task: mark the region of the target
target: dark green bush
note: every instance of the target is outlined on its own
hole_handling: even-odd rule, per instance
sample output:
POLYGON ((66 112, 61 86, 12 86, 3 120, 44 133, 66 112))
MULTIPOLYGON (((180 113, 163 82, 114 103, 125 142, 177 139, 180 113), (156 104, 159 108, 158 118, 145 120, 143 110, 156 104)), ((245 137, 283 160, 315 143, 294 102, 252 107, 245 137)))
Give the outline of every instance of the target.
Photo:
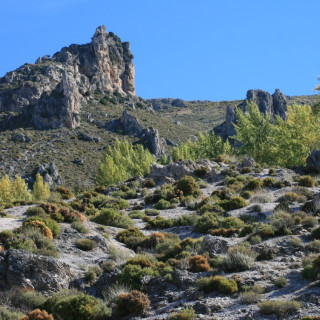
POLYGON ((93 219, 94 222, 105 225, 123 228, 127 228, 131 227, 135 224, 134 223, 131 218, 124 214, 122 214, 114 209, 110 208, 105 208, 107 209, 102 209, 100 214, 93 219))
POLYGON ((146 238, 146 237, 143 232, 142 232, 137 228, 129 228, 129 229, 121 231, 118 233, 117 238, 119 241, 124 243, 127 244, 128 239, 132 237, 141 238, 142 240, 146 238))
POLYGON ((309 187, 313 187, 315 186, 315 182, 313 178, 311 176, 307 175, 305 176, 301 176, 298 181, 299 186, 309 187))
POLYGON ((73 198, 74 196, 74 195, 71 190, 70 190, 67 188, 60 186, 54 190, 59 193, 61 195, 62 199, 68 200, 69 199, 73 198))
POLYGON ((200 168, 195 169, 193 173, 194 173, 197 177, 202 178, 208 174, 209 170, 209 168, 204 166, 200 166, 200 168))
POLYGON ((208 292, 217 291, 224 294, 230 294, 234 293, 238 291, 238 287, 236 281, 232 279, 226 279, 225 277, 219 276, 215 276, 213 277, 205 277, 201 278, 196 281, 196 286, 201 290, 205 292, 208 292))
POLYGON ((173 226, 173 221, 172 219, 168 219, 158 216, 152 220, 148 221, 147 224, 146 228, 149 229, 164 229, 169 228, 173 226))
POLYGON ((39 216, 44 217, 46 216, 46 212, 45 211, 42 207, 38 206, 39 207, 31 207, 27 210, 26 214, 28 217, 35 216, 39 216))
POLYGON ((142 184, 143 187, 148 188, 152 188, 156 186, 156 184, 154 180, 152 179, 145 179, 142 184))
POLYGON ((121 316, 126 315, 138 314, 142 314, 149 308, 150 304, 150 302, 147 295, 141 292, 136 290, 132 290, 132 291, 128 293, 121 293, 116 301, 115 308, 117 314, 121 316))
POLYGON ((252 180, 247 183, 246 188, 247 190, 254 191, 262 188, 263 186, 263 181, 257 178, 252 180))
POLYGON ((90 251, 97 247, 98 245, 96 241, 88 239, 80 239, 76 241, 76 246, 81 250, 86 251, 90 251))
POLYGON ((160 210, 164 210, 169 209, 171 205, 170 202, 163 199, 160 199, 154 206, 154 208, 160 210))
POLYGON ((288 281, 285 277, 279 277, 274 280, 274 284, 279 288, 283 288, 287 285, 288 281))
POLYGON ((189 176, 186 176, 177 181, 176 185, 176 189, 182 191, 184 196, 188 195, 199 196, 201 193, 200 187, 199 186, 193 177, 189 176))
POLYGON ((289 301, 270 300, 266 300, 258 303, 258 309, 259 307, 261 313, 264 314, 268 315, 270 314, 274 314, 281 318, 285 317, 285 318, 290 314, 294 313, 300 309, 301 305, 299 302, 293 300, 289 301))
POLYGON ((235 197, 234 197, 229 200, 222 200, 217 203, 224 209, 227 210, 233 210, 242 208, 247 206, 248 205, 247 201, 243 198, 239 196, 235 197))
POLYGON ((191 307, 188 307, 184 308, 178 312, 177 313, 173 313, 170 317, 169 320, 195 320, 196 318, 196 314, 193 308, 191 307))

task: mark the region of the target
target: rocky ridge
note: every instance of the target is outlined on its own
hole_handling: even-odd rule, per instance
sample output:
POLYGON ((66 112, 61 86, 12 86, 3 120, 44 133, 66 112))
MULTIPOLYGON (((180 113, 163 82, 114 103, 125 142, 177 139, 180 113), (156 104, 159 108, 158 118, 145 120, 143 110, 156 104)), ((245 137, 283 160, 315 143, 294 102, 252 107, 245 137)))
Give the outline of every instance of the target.
POLYGON ((0 81, 0 112, 17 112, 28 118, 36 129, 48 129, 64 127, 75 128, 80 125, 80 110, 86 106, 87 98, 92 91, 99 90, 118 94, 126 98, 135 99, 134 66, 132 62, 133 56, 130 51, 128 42, 123 42, 111 32, 106 32, 106 26, 99 26, 96 31, 90 43, 83 45, 73 45, 64 48, 51 57, 47 56, 38 59, 35 64, 26 64, 12 72, 8 72, 0 81))

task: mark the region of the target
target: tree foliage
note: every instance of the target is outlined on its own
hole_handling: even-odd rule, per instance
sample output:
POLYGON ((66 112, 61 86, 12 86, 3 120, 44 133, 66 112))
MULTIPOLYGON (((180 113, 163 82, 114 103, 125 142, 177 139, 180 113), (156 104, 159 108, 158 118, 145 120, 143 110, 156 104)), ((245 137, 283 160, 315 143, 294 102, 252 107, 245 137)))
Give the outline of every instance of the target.
POLYGON ((231 149, 230 145, 228 141, 224 142, 222 138, 217 136, 213 133, 200 133, 197 141, 194 142, 189 139, 186 143, 182 143, 180 146, 172 148, 172 154, 171 152, 172 160, 175 161, 188 159, 193 160, 197 160, 202 158, 205 159, 209 159, 217 156, 220 154, 226 154, 230 153, 231 149))
POLYGON ((266 163, 270 165, 278 165, 286 167, 305 165, 306 157, 315 149, 320 147, 320 116, 315 114, 310 106, 299 105, 295 104, 288 108, 287 121, 277 115, 273 121, 269 115, 261 113, 257 105, 253 103, 248 103, 248 113, 245 113, 239 109, 236 111, 237 117, 237 124, 235 124, 236 135, 232 137, 241 143, 241 147, 237 149, 237 153, 253 157, 257 161, 261 163, 266 163))
POLYGON ((4 207, 12 204, 13 202, 18 201, 27 201, 31 200, 31 195, 27 188, 27 184, 26 183, 21 177, 17 176, 16 175, 15 180, 11 181, 8 175, 6 175, 1 179, 0 180, 0 206, 4 206, 4 207))
POLYGON ((131 177, 138 176, 143 176, 150 172, 150 166, 155 160, 149 151, 139 144, 134 147, 128 140, 121 141, 117 140, 113 146, 108 146, 100 166, 99 172, 97 176, 97 182, 102 185, 108 186, 125 180, 131 177))
POLYGON ((33 189, 33 193, 32 193, 34 201, 35 200, 44 200, 49 198, 50 196, 50 189, 48 183, 44 183, 43 181, 43 177, 38 173, 37 172, 35 183, 34 181, 33 189))

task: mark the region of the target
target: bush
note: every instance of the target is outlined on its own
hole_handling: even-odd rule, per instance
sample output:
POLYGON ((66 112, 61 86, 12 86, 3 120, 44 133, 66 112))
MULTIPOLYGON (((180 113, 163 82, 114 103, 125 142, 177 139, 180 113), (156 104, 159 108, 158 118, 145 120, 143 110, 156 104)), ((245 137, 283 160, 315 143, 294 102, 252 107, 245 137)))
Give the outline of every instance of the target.
POLYGON ((254 191, 260 189, 263 187, 263 181, 259 179, 252 179, 254 180, 249 181, 247 185, 246 184, 246 188, 247 190, 254 191))
POLYGON ((14 236, 13 232, 10 230, 4 230, 0 232, 0 243, 4 243, 9 240, 13 238, 14 236))
POLYGON ((149 308, 150 304, 150 302, 147 295, 141 292, 136 290, 133 290, 129 293, 121 293, 116 301, 115 309, 117 313, 117 314, 121 315, 136 314, 142 314, 149 308))
POLYGON ((0 319, 5 320, 20 320, 24 315, 23 313, 19 312, 12 312, 10 311, 6 308, 2 306, 0 306, 0 319))
POLYGON ((152 179, 145 179, 142 184, 143 187, 146 188, 152 188, 156 186, 156 184, 154 180, 152 179))
POLYGON ((238 287, 236 282, 232 279, 227 279, 221 276, 216 276, 212 277, 205 277, 201 278, 196 281, 196 286, 201 290, 205 292, 219 291, 221 293, 226 294, 230 294, 234 293, 238 291, 238 287))
POLYGON ((302 176, 298 178, 300 179, 298 181, 299 186, 308 187, 313 187, 315 186, 315 182, 313 178, 311 176, 307 175, 306 176, 302 176))
POLYGON ((202 233, 207 233, 209 230, 217 228, 219 224, 216 216, 214 213, 206 212, 208 213, 204 213, 197 221, 195 225, 195 231, 202 233))
POLYGON ((269 217, 271 224, 274 228, 276 232, 276 233, 281 235, 290 233, 292 231, 290 231, 294 225, 295 221, 291 214, 287 212, 283 211, 278 211, 269 216, 269 217))
POLYGON ((246 292, 241 293, 240 298, 241 303, 246 304, 251 304, 256 303, 261 299, 261 295, 264 291, 264 289, 263 287, 258 285, 255 285, 244 291, 246 292))
POLYGON ((74 197, 74 194, 67 188, 60 186, 54 190, 60 194, 62 199, 66 200, 70 199, 74 197))
POLYGON ((270 177, 266 177, 268 178, 264 178, 262 181, 263 187, 272 187, 275 181, 275 179, 270 177))
POLYGON ((44 209, 41 207, 31 207, 27 210, 26 214, 28 217, 35 216, 45 217, 46 213, 44 209))
POLYGON ((245 199, 248 199, 252 198, 253 194, 253 192, 251 191, 244 191, 241 196, 245 199))
POLYGON ((40 308, 43 303, 44 303, 46 299, 44 295, 40 292, 35 291, 31 290, 21 289, 23 290, 18 290, 14 292, 14 296, 12 297, 11 302, 13 306, 18 307, 25 310, 30 310, 40 308))
POLYGON ((45 211, 46 213, 50 214, 59 212, 59 208, 56 204, 52 203, 42 203, 41 206, 45 211))
POLYGON ((274 284, 279 288, 284 288, 287 284, 288 282, 286 278, 282 276, 279 277, 274 280, 274 284))
POLYGON ((160 210, 164 210, 169 209, 171 205, 170 202, 163 199, 160 199, 154 206, 154 208, 160 210))
POLYGON ((178 313, 174 313, 170 316, 169 320, 192 320, 196 319, 196 314, 193 308, 191 307, 188 307, 184 308, 180 311, 178 313))
POLYGON ((259 303, 258 304, 258 309, 259 307, 261 313, 267 315, 271 314, 275 314, 279 317, 285 317, 292 313, 296 312, 300 309, 301 305, 299 302, 293 300, 289 301, 270 300, 266 300, 259 303))
POLYGON ((82 221, 80 221, 75 220, 77 221, 72 222, 71 227, 81 233, 87 234, 88 232, 89 234, 89 230, 80 222, 82 221))
POLYGON ((94 320, 102 320, 107 318, 111 316, 111 309, 106 307, 104 303, 98 299, 97 299, 92 296, 84 294, 74 295, 70 297, 66 297, 56 302, 53 307, 53 314, 54 318, 58 319, 71 320, 79 319, 94 320))
POLYGON ((129 213, 129 217, 132 219, 142 219, 146 217, 146 215, 143 211, 139 210, 134 210, 129 213))
POLYGON ((41 311, 40 309, 36 309, 32 311, 26 316, 21 318, 20 320, 54 320, 54 319, 52 315, 47 313, 45 310, 41 311))
POLYGON ((23 223, 23 227, 26 228, 30 228, 37 229, 40 233, 52 241, 53 237, 51 230, 46 226, 44 222, 38 220, 34 220, 28 221, 25 220, 23 223))
POLYGON ((209 271, 210 270, 210 266, 208 262, 207 258, 204 257, 200 255, 195 255, 189 259, 189 266, 192 271, 199 272, 209 271))
POLYGON ((257 254, 249 248, 242 246, 235 246, 237 247, 230 248, 227 253, 223 261, 223 268, 228 271, 240 271, 249 270, 254 264, 257 254))
POLYGON ((195 169, 193 173, 194 173, 197 177, 202 178, 208 174, 209 170, 209 168, 204 166, 200 166, 200 168, 195 169))
POLYGON ((144 247, 149 247, 153 248, 160 243, 164 241, 165 237, 164 233, 154 232, 143 242, 144 247))
POLYGON ((252 171, 250 167, 243 167, 240 172, 242 174, 244 174, 252 172, 252 171))
POLYGON ((320 240, 320 226, 316 228, 311 231, 311 234, 313 238, 318 239, 320 240))
POLYGON ((309 251, 316 252, 320 252, 320 240, 316 240, 309 242, 306 246, 306 247, 309 251))
POLYGON ((135 249, 136 245, 141 243, 146 237, 138 228, 129 228, 129 229, 121 231, 118 233, 117 238, 119 241, 124 243, 129 247, 135 249), (134 240, 135 238, 135 242, 134 240))
POLYGON ((244 227, 245 223, 240 219, 237 217, 226 217, 228 218, 224 218, 221 222, 221 227, 224 228, 228 229, 233 228, 239 229, 243 227, 244 227))
POLYGON ((276 170, 272 168, 270 168, 268 172, 268 175, 275 176, 276 174, 276 170))
POLYGON ((185 196, 187 195, 191 195, 196 197, 200 195, 201 193, 200 187, 199 186, 193 177, 190 176, 186 176, 177 181, 176 185, 176 189, 182 191, 185 196))
POLYGON ((233 210, 242 208, 248 206, 248 204, 245 199, 239 196, 235 197, 234 197, 229 200, 222 200, 219 202, 218 203, 223 209, 228 210, 233 210))
POLYGON ((172 219, 168 219, 158 216, 152 220, 148 221, 147 224, 146 228, 149 229, 164 229, 169 228, 173 226, 173 221, 172 219))
POLYGON ((112 226, 122 228, 127 228, 131 227, 135 224, 134 223, 131 218, 126 215, 121 214, 117 211, 115 209, 109 208, 105 208, 107 209, 102 209, 101 213, 92 220, 95 222, 104 225, 112 226))
POLYGON ((23 226, 28 226, 30 221, 31 222, 34 221, 38 221, 44 223, 45 226, 49 228, 51 232, 54 237, 58 236, 60 233, 60 228, 58 223, 54 220, 50 218, 46 218, 35 216, 27 218, 23 223, 23 226))
POLYGON ((76 247, 81 250, 86 251, 90 251, 97 247, 98 245, 96 241, 88 239, 80 239, 76 241, 76 247))
POLYGON ((312 216, 308 216, 303 219, 302 220, 302 225, 305 227, 313 227, 317 225, 318 225, 318 219, 316 217, 312 216))

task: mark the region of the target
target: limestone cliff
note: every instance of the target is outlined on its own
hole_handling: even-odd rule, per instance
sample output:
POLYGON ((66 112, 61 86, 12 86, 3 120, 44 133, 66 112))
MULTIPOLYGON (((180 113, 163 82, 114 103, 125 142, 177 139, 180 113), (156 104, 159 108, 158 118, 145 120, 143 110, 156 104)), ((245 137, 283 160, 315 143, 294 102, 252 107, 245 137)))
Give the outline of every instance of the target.
POLYGON ((80 125, 80 109, 86 105, 86 97, 94 90, 117 92, 125 97, 136 98, 134 79, 134 73, 133 56, 130 51, 128 42, 121 42, 120 38, 110 32, 106 32, 106 26, 99 26, 96 31, 90 43, 83 45, 71 45, 54 54, 52 58, 46 56, 38 59, 35 64, 26 64, 12 72, 8 72, 4 77, 0 78, 0 112, 6 111, 19 112, 30 119, 33 126, 38 129, 44 129, 64 127, 74 128, 80 125))

